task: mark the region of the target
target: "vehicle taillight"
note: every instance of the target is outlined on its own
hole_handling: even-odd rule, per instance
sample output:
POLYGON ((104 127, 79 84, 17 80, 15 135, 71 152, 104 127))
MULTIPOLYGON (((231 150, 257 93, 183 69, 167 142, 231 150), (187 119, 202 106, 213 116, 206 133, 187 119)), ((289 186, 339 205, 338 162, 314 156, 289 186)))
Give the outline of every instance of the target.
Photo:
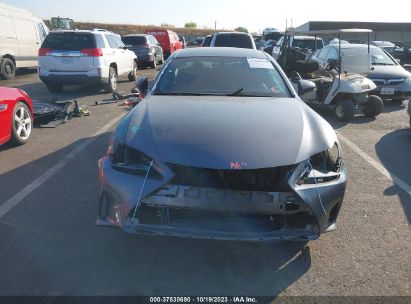
POLYGON ((38 56, 46 56, 50 54, 53 50, 49 48, 40 48, 38 52, 38 56))
POLYGON ((103 56, 103 50, 100 48, 90 48, 88 49, 82 49, 81 52, 84 55, 92 57, 99 57, 103 56))

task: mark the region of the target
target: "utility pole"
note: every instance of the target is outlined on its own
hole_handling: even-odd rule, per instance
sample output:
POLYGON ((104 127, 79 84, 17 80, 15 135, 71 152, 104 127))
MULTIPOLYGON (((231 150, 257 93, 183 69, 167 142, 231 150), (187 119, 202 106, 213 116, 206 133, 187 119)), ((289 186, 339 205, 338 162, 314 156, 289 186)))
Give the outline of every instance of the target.
POLYGON ((217 28, 217 20, 215 20, 215 31, 217 28))

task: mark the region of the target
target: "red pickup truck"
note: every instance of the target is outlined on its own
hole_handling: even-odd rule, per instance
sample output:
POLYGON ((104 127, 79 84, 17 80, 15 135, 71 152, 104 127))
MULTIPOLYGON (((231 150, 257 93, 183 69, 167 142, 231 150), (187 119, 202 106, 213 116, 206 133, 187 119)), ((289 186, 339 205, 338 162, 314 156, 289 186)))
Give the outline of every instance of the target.
POLYGON ((153 35, 157 40, 160 44, 163 50, 164 55, 166 58, 172 54, 174 52, 180 49, 182 49, 182 43, 179 39, 178 35, 174 32, 169 30, 159 29, 152 29, 144 31, 149 35, 153 35))

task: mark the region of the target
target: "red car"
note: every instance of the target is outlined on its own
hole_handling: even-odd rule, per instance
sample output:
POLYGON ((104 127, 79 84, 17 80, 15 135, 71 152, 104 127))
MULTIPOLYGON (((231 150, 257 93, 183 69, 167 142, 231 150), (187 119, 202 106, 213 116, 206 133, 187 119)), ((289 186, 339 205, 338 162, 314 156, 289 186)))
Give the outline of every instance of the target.
POLYGON ((146 30, 146 34, 154 36, 160 44, 163 50, 164 55, 166 58, 172 54, 174 52, 183 48, 183 44, 180 40, 178 36, 175 32, 169 30, 159 29, 152 29, 150 30, 146 30))
POLYGON ((20 145, 24 144, 28 141, 32 131, 33 125, 33 112, 32 101, 25 91, 15 88, 0 87, 0 145, 10 141, 16 145, 20 145))

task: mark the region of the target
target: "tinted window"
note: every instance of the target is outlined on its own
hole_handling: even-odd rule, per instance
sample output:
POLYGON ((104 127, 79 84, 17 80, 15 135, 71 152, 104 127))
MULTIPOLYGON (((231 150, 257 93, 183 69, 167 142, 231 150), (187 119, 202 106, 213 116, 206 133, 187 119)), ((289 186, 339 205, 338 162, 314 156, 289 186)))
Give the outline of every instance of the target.
POLYGON ((212 39, 212 36, 208 36, 210 37, 206 37, 203 42, 202 45, 204 47, 209 47, 211 43, 212 39))
POLYGON ((221 47, 228 47, 247 48, 252 49, 253 47, 252 40, 248 35, 236 34, 218 34, 215 40, 214 46, 221 47))
POLYGON ((127 45, 143 45, 147 43, 147 38, 144 36, 124 36, 126 37, 122 37, 122 41, 127 45))
POLYGON ((88 33, 81 33, 65 32, 63 33, 50 33, 46 38, 43 44, 42 48, 48 48, 56 50, 62 50, 79 51, 83 49, 90 48, 95 48, 96 46, 95 40, 93 35, 88 33))
POLYGON ((275 67, 268 59, 264 59, 237 57, 198 57, 180 58, 176 57, 164 69, 156 85, 155 94, 174 95, 172 94, 193 95, 229 95, 235 93, 239 96, 260 96, 289 97, 290 93, 283 79, 275 67))

